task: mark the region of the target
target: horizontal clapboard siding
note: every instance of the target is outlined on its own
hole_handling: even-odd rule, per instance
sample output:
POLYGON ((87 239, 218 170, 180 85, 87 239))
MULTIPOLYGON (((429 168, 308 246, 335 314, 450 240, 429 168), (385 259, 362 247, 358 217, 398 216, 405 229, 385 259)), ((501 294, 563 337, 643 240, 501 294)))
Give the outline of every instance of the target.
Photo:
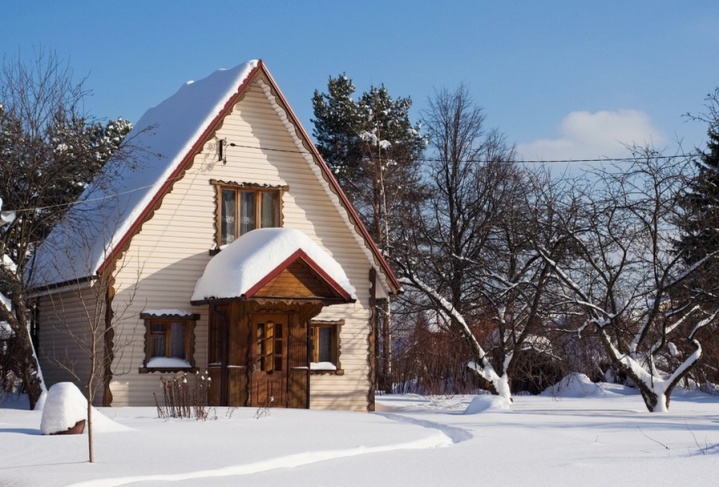
POLYGON ((42 319, 43 324, 39 329, 37 354, 47 389, 58 382, 73 382, 81 391, 85 391, 90 375, 91 348, 94 335, 98 344, 94 404, 101 405, 103 391, 101 380, 103 369, 103 333, 105 329, 104 303, 105 293, 96 286, 84 286, 79 289, 43 296, 38 299, 38 317, 42 319))

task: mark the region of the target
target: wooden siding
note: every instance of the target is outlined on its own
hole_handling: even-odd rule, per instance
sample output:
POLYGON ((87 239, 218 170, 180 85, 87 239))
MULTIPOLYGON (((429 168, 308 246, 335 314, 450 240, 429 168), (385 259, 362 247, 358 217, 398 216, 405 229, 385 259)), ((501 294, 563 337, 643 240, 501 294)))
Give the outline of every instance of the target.
MULTIPOLYGON (((48 388, 59 382, 72 382, 86 394, 86 385, 90 371, 90 360, 91 328, 97 327, 98 333, 103 333, 105 324, 104 307, 105 293, 100 289, 96 282, 76 290, 57 293, 43 296, 38 299, 38 315, 43 324, 39 329, 39 344, 37 352, 45 384, 48 388)), ((102 336, 97 335, 99 348, 96 357, 98 361, 96 372, 95 396, 94 405, 101 405, 103 392, 102 382, 104 350, 102 336)))
POLYGON ((124 354, 116 360, 115 369, 130 371, 112 382, 113 405, 154 405, 154 394, 160 391, 159 373, 138 374, 144 355, 143 324, 138 315, 147 309, 176 308, 201 315, 196 325, 195 362, 202 372, 207 368, 207 306, 192 307, 189 302, 196 282, 211 257, 208 251, 214 247, 216 194, 210 180, 240 181, 250 183, 288 186, 288 191, 282 193, 283 226, 295 228, 307 234, 331 254, 343 267, 355 289, 357 301, 352 304, 327 307, 317 319, 343 319, 341 361, 345 375, 312 375, 310 379, 311 408, 366 410, 369 386, 368 342, 369 326, 369 262, 365 251, 349 230, 346 221, 337 210, 336 195, 330 195, 298 149, 262 86, 256 80, 219 127, 213 139, 207 141, 182 179, 178 180, 152 217, 133 238, 116 271, 114 310, 122 315, 118 331, 132 346, 134 353, 124 354), (217 160, 216 139, 227 139, 225 151, 226 163, 217 160))
POLYGON ((273 297, 318 298, 324 297, 331 298, 340 298, 337 292, 314 272, 309 266, 302 262, 294 262, 276 276, 256 292, 254 296, 273 297))

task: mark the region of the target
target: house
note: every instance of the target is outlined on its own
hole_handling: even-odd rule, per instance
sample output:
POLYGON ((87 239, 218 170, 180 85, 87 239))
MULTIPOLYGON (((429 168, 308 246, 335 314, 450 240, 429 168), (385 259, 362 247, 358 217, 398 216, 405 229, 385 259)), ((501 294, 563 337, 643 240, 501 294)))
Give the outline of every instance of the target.
POLYGON ((184 84, 177 93, 144 114, 128 137, 130 148, 115 157, 38 250, 32 282, 37 300, 38 354, 47 385, 62 381, 84 382, 91 370, 89 357, 99 357, 97 404, 119 406, 154 406, 156 394, 161 400, 161 378, 184 372, 210 375, 210 403, 217 405, 373 410, 375 303, 398 292, 400 285, 262 61, 252 61, 231 69, 217 71, 203 80, 184 84))

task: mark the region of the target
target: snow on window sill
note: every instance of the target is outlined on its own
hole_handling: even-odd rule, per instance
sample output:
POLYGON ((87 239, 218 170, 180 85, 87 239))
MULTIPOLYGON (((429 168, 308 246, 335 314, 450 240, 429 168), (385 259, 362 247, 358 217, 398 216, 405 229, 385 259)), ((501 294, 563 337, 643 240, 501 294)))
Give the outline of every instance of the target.
POLYGON ((193 372, 197 370, 197 368, 192 366, 192 364, 187 360, 174 357, 152 357, 144 366, 140 367, 140 373, 159 372, 178 372, 180 371, 193 372))
POLYGON ((336 365, 330 362, 310 362, 310 373, 314 375, 344 375, 344 370, 338 369, 336 365))
POLYGON ((336 371, 337 369, 336 365, 330 362, 311 362, 310 365, 310 369, 314 371, 317 370, 329 370, 336 371))

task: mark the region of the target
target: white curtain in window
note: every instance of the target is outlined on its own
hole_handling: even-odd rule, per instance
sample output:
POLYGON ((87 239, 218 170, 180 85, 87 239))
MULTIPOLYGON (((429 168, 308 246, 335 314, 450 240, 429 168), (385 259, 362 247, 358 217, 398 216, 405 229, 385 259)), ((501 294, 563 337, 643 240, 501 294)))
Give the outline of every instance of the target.
POLYGON ((185 359, 185 324, 181 322, 173 322, 171 325, 171 344, 170 342, 171 349, 170 356, 185 359))
POLYGON ((241 191, 241 206, 240 210, 241 214, 240 225, 240 236, 256 228, 255 215, 256 215, 255 208, 255 192, 251 191, 241 191))
POLYGON ((235 228, 236 208, 236 192, 233 190, 223 190, 222 193, 221 238, 221 245, 229 244, 234 241, 237 236, 235 228))

